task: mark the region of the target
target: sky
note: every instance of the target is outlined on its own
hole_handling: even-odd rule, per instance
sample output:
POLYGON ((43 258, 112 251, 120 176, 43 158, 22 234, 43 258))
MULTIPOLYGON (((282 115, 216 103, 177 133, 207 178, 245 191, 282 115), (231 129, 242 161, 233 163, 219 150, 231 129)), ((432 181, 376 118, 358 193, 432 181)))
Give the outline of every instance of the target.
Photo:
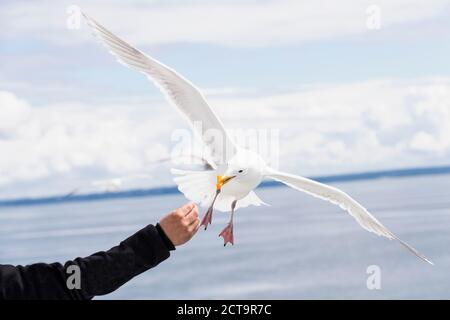
POLYGON ((83 21, 77 21, 76 9, 80 8, 122 38, 176 70, 199 87, 228 129, 277 132, 277 156, 279 169, 306 176, 450 164, 450 0, 331 1, 307 0, 302 1, 256 0, 226 1, 182 0, 168 1, 5 1, 0 2, 0 198, 9 198, 63 194, 75 189, 91 190, 93 181, 148 174, 145 179, 135 179, 123 188, 174 185, 169 170, 172 164, 157 162, 170 156, 176 142, 172 133, 189 127, 161 94, 143 75, 122 66, 99 44, 83 21))

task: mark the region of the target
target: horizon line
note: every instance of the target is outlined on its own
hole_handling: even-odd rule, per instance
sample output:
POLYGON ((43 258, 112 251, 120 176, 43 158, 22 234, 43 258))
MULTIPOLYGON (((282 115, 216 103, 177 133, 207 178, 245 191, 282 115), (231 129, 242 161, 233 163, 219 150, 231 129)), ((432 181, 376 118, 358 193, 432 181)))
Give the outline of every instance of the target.
MULTIPOLYGON (((132 189, 114 192, 103 192, 74 195, 60 195, 41 197, 29 197, 0 200, 0 207, 35 205, 55 204, 69 202, 76 202, 93 201, 125 198, 150 197, 168 195, 180 193, 177 186, 165 186, 159 187, 132 189)), ((450 174, 450 166, 435 166, 433 167, 420 167, 400 169, 392 169, 352 173, 309 177, 311 179, 323 183, 360 181, 365 180, 373 180, 385 178, 398 178, 418 176, 435 175, 450 174)), ((283 183, 275 181, 264 181, 257 188, 287 187, 283 183)))

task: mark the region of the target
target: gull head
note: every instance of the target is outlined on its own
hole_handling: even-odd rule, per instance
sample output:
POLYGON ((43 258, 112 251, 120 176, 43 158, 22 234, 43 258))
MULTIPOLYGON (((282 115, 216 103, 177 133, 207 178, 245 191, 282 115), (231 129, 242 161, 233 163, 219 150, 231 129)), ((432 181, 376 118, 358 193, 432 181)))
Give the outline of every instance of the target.
POLYGON ((257 187, 261 182, 264 176, 266 165, 262 158, 257 154, 248 150, 241 150, 233 157, 227 163, 220 166, 217 171, 217 182, 216 186, 217 190, 221 190, 226 184, 228 189, 247 191, 250 191, 257 187))

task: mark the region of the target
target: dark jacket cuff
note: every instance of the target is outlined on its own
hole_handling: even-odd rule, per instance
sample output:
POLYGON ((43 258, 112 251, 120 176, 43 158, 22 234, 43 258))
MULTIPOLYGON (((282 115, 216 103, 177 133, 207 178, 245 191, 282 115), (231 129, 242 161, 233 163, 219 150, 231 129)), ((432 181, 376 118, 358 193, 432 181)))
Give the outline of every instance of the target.
POLYGON ((162 228, 159 223, 157 223, 156 227, 155 227, 166 246, 169 251, 172 251, 176 249, 172 242, 168 237, 162 228))

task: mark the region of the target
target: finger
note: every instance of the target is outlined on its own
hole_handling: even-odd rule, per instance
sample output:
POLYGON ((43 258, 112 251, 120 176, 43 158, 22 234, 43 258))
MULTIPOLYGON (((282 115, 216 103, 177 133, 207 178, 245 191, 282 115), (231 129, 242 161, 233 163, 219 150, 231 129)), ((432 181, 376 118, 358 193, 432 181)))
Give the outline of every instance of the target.
POLYGON ((191 225, 193 223, 199 218, 198 215, 198 210, 193 209, 187 216, 185 216, 184 220, 186 221, 187 225, 191 225))
POLYGON ((191 201, 191 202, 188 203, 184 205, 179 209, 184 216, 185 216, 190 213, 195 206, 195 203, 191 201))
POLYGON ((189 227, 188 230, 193 235, 197 232, 200 227, 200 219, 197 218, 189 227))

